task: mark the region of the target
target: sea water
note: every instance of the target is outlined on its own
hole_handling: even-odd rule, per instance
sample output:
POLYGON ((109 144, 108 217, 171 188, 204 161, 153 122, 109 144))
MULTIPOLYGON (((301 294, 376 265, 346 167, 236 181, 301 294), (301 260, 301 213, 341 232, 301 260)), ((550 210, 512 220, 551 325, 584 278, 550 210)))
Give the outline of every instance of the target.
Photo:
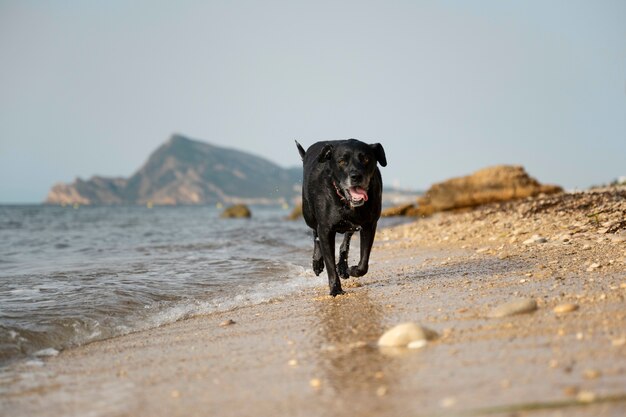
MULTIPOLYGON (((310 268, 313 238, 303 220, 287 221, 285 209, 254 207, 251 219, 220 219, 218 209, 205 206, 147 207, 132 206, 84 207, 77 208, 33 205, 29 206, 0 206, 0 366, 21 358, 52 355, 65 348, 159 326, 193 316, 255 304, 326 285, 326 277, 315 277, 310 268)), ((352 259, 358 258, 358 246, 354 245, 352 259)))

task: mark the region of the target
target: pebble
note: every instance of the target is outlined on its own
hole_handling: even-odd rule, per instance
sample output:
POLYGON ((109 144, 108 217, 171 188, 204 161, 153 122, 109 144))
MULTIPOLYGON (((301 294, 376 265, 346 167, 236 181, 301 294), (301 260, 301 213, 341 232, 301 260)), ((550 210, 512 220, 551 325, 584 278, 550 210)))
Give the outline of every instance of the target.
POLYGON ((529 313, 538 309, 536 300, 529 298, 518 298, 505 303, 498 306, 494 308, 489 312, 488 317, 496 318, 520 314, 529 313))
POLYGON ((34 356, 39 357, 53 357, 58 355, 59 351, 53 348, 48 348, 37 351, 33 354, 34 356))
POLYGON ((597 370, 592 369, 588 369, 584 371, 583 375, 585 379, 596 379, 601 376, 601 372, 597 370))
POLYGON ((532 237, 524 241, 523 242, 524 245, 539 244, 548 242, 546 238, 539 235, 533 235, 532 237))
POLYGON ((295 359, 291 359, 290 361, 289 359, 288 365, 294 367, 298 365, 298 361, 295 359))
POLYGON ((626 236, 623 234, 619 234, 621 235, 616 235, 611 237, 611 241, 614 243, 621 243, 626 241, 626 236))
POLYGON ((434 339, 439 336, 436 332, 427 328, 414 323, 409 322, 397 325, 386 332, 379 338, 378 345, 382 347, 406 347, 413 342, 421 341, 424 342, 434 339))
POLYGON ((591 263, 587 269, 587 272, 591 272, 595 270, 600 268, 601 266, 600 264, 596 263, 591 263))
POLYGON ((576 399, 580 402, 585 403, 590 403, 596 400, 596 396, 593 392, 589 391, 580 391, 577 395, 576 399))
POLYGON ((180 392, 177 390, 172 390, 170 394, 172 398, 179 398, 180 396, 180 392))
POLYGON ((557 239, 562 242, 565 243, 569 243, 571 240, 571 234, 569 233, 564 233, 560 235, 559 235, 557 239))
POLYGON ((455 397, 446 397, 439 401, 439 403, 440 407, 445 408, 450 408, 456 405, 457 401, 455 397))
POLYGON ((314 378, 310 380, 310 383, 309 383, 312 388, 318 389, 320 388, 322 384, 321 380, 317 378, 314 378))
POLYGON ((348 349, 358 349, 363 348, 368 346, 367 342, 363 341, 356 341, 358 342, 351 343, 348 345, 348 349))
POLYGON ((388 391, 387 387, 385 386, 380 386, 376 391, 377 396, 381 397, 386 395, 388 391))
POLYGON ((617 347, 626 345, 626 337, 620 337, 622 338, 617 338, 612 340, 611 342, 612 346, 617 347))
POLYGON ((234 320, 230 319, 224 321, 219 324, 220 327, 230 326, 231 325, 236 324, 236 322, 234 320))
POLYGON ((560 304, 555 307, 554 306, 553 312, 557 314, 569 313, 578 310, 579 306, 577 304, 569 303, 563 303, 565 304, 560 304))

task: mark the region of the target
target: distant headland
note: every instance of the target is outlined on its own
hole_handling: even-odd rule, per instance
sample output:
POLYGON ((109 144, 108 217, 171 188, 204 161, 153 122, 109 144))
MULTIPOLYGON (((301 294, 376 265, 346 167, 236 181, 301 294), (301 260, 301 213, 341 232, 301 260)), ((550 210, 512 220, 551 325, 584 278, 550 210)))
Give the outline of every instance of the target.
POLYGON ((283 168, 263 158, 242 151, 220 147, 205 142, 194 140, 175 133, 171 138, 152 153, 145 164, 130 178, 110 178, 95 176, 88 180, 78 178, 71 184, 60 183, 53 186, 45 199, 46 204, 115 205, 121 204, 160 205, 235 203, 256 204, 284 204, 298 198, 300 194, 302 167, 283 168))

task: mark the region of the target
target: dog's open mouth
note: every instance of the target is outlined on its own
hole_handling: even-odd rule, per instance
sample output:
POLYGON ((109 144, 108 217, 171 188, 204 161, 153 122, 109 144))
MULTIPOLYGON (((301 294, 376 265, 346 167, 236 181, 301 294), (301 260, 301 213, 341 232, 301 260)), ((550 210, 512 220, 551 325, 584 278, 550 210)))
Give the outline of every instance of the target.
POLYGON ((350 198, 349 199, 351 206, 357 207, 363 205, 368 199, 368 195, 366 190, 360 187, 349 187, 347 190, 350 198))

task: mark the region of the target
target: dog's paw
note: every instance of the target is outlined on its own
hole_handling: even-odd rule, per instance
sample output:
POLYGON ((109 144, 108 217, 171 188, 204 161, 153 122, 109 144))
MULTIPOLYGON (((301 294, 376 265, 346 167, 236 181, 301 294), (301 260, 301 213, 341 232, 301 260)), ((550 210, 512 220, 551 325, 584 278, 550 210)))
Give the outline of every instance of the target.
POLYGON ((342 290, 340 286, 339 288, 335 288, 331 289, 330 293, 330 296, 335 297, 338 295, 346 294, 344 293, 346 292, 342 290))
POLYGON ((361 268, 358 266, 351 266, 349 270, 349 275, 353 277, 360 277, 366 274, 368 270, 368 268, 367 267, 363 268, 361 268))
POLYGON ((337 265, 337 273, 341 279, 346 279, 350 277, 348 265, 347 260, 341 260, 337 265))
POLYGON ((316 276, 319 276, 320 274, 324 269, 324 263, 323 259, 318 259, 320 260, 313 259, 312 264, 312 268, 316 276))

